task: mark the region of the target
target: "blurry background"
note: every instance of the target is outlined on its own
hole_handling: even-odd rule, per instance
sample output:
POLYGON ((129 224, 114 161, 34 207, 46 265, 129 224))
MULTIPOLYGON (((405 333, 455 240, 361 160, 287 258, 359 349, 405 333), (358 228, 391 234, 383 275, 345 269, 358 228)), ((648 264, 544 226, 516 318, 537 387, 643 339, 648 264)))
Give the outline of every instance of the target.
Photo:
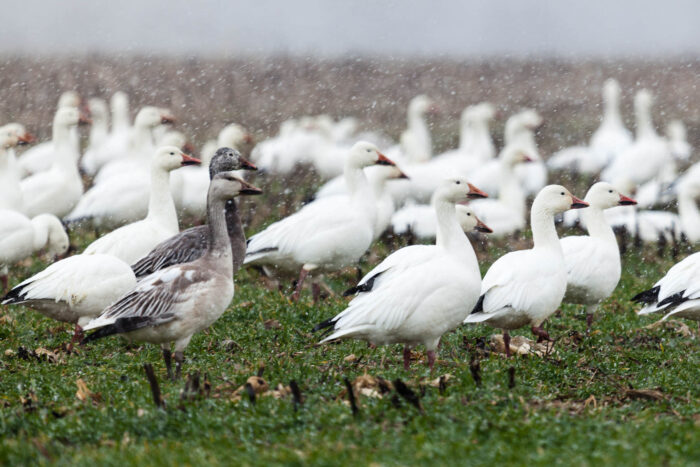
POLYGON ((541 144, 544 155, 565 145, 586 141, 600 120, 600 85, 609 75, 619 79, 623 87, 623 110, 626 123, 631 127, 631 95, 643 86, 657 93, 656 119, 682 118, 688 124, 690 141, 696 146, 700 115, 692 101, 696 93, 700 51, 700 2, 685 0, 653 2, 631 0, 567 2, 549 0, 403 1, 240 0, 228 2, 174 0, 101 2, 84 0, 3 2, 5 21, 0 33, 0 121, 25 121, 41 138, 47 138, 56 100, 63 89, 76 89, 85 95, 108 96, 120 88, 132 96, 132 113, 142 104, 169 105, 196 142, 213 136, 222 125, 235 120, 263 137, 275 132, 281 120, 303 114, 328 113, 335 117, 357 115, 365 128, 379 127, 396 139, 404 125, 407 100, 419 93, 429 93, 440 105, 442 113, 431 121, 437 152, 456 144, 458 114, 465 106, 485 99, 493 102, 506 113, 531 105, 545 116, 541 144))

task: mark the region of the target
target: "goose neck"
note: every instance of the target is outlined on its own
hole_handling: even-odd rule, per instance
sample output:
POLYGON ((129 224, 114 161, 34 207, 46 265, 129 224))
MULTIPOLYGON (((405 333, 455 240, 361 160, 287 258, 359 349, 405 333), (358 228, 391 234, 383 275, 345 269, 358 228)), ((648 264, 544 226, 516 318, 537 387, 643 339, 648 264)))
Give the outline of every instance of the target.
POLYGON ((500 178, 498 200, 517 211, 522 219, 524 220, 526 208, 526 196, 521 186, 519 181, 515 175, 513 165, 506 161, 500 160, 500 178))
POLYGON ((608 243, 617 246, 616 238, 612 228, 607 221, 604 214, 604 211, 592 204, 582 212, 582 217, 587 229, 589 236, 600 239, 608 243))
POLYGON ((153 163, 151 170, 151 182, 149 203, 147 219, 153 221, 170 230, 176 232, 179 230, 177 216, 169 185, 169 171, 153 163))
POLYGON ((31 222, 33 229, 33 248, 35 251, 45 247, 48 241, 50 226, 45 217, 40 215, 33 218, 31 222))
POLYGON ((622 126, 622 121, 619 103, 619 97, 617 94, 606 96, 603 119, 603 125, 609 125, 622 126))
POLYGON ((207 208, 208 230, 208 247, 206 256, 216 259, 214 267, 222 269, 228 275, 232 276, 233 272, 231 244, 227 228, 226 215, 226 200, 212 195, 212 190, 209 190, 207 208))
POLYGON ((554 215, 548 210, 534 202, 531 212, 531 225, 534 247, 534 249, 546 249, 555 251, 563 255, 557 232, 554 223, 554 215))
POLYGON ((638 109, 635 116, 636 122, 636 135, 638 139, 643 137, 654 136, 656 133, 653 123, 651 115, 651 110, 647 106, 643 106, 638 109))
POLYGON ((236 201, 234 200, 227 200, 225 204, 225 221, 233 257, 233 261, 235 261, 234 268, 236 271, 242 264, 244 259, 246 248, 246 240, 236 201))

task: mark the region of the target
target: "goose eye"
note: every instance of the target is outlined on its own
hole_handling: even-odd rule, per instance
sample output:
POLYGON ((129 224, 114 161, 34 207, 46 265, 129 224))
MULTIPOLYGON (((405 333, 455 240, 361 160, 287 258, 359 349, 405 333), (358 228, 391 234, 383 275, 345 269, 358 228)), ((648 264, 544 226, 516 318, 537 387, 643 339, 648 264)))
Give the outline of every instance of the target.
POLYGON ((457 185, 461 184, 461 181, 457 181, 455 182, 457 185))
POLYGON ((471 213, 467 213, 467 216, 471 216, 471 213))
POLYGON ((369 153, 371 152, 371 149, 369 149, 365 150, 369 153))
POLYGON ((609 190, 609 193, 613 193, 613 190, 609 190))
POLYGON ((170 152, 170 155, 174 155, 174 152, 170 152))
POLYGON ((563 196, 566 194, 563 192, 559 193, 563 196))

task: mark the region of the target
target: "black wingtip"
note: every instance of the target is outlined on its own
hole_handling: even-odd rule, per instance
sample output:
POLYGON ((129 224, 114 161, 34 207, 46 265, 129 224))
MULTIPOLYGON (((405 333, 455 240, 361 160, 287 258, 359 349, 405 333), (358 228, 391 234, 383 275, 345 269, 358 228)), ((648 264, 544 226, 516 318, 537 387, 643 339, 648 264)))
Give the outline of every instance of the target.
POLYGON ((658 302, 658 295, 660 290, 660 286, 656 286, 648 290, 642 292, 634 296, 631 300, 632 302, 641 303, 652 304, 658 302))
POLYGON ((0 304, 14 304, 19 303, 25 301, 25 297, 21 295, 24 290, 24 286, 17 286, 9 291, 7 294, 0 299, 0 304))
POLYGON ((476 304, 470 314, 478 313, 479 312, 483 311, 483 304, 485 296, 485 294, 484 294, 479 297, 479 298, 476 304))
POLYGON ((113 323, 100 328, 85 337, 80 344, 83 345, 89 342, 112 335, 125 333, 137 330, 149 326, 154 320, 148 316, 137 316, 135 317, 131 317, 119 318, 113 323))
POLYGON ((346 290, 343 294, 343 296, 348 296, 363 292, 369 292, 373 289, 375 280, 383 274, 386 270, 378 273, 371 277, 363 283, 357 285, 346 290))
POLYGON ((316 332, 320 330, 334 326, 335 322, 335 317, 334 317, 317 324, 312 330, 312 332, 316 332))
POLYGON ((657 307, 660 308, 671 306, 675 307, 687 300, 684 296, 685 290, 683 290, 664 299, 658 303, 657 307))

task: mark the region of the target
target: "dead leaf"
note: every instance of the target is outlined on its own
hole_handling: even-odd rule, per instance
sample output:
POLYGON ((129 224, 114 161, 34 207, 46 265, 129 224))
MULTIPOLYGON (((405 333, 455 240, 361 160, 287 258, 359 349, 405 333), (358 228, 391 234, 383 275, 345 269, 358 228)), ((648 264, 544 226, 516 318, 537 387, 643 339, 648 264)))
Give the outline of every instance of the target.
MULTIPOLYGON (((380 377, 376 377, 366 373, 354 379, 351 384, 355 395, 362 395, 367 397, 380 398, 385 394, 393 389, 393 386, 391 382, 380 377)), ((339 395, 339 398, 343 399, 347 398, 347 389, 343 389, 339 395)))
POLYGON ((34 353, 39 360, 45 360, 50 363, 65 363, 56 353, 44 348, 39 348, 35 349, 34 353))
POLYGON ((76 398, 83 402, 90 400, 95 403, 101 402, 101 395, 98 393, 93 393, 87 386, 87 385, 83 379, 79 378, 76 382, 78 389, 76 393, 76 398))
MULTIPOLYGON (((546 341, 541 343, 536 342, 523 336, 511 336, 510 349, 511 355, 530 355, 532 354, 543 357, 557 352, 553 349, 554 343, 550 341, 546 341)), ((493 334, 490 339, 490 345, 494 351, 505 354, 505 346, 502 334, 493 334)))
POLYGON ((267 320, 263 323, 266 330, 267 329, 277 329, 281 328, 281 325, 279 321, 274 319, 271 319, 267 320))
POLYGON ((439 388, 441 384, 441 380, 442 380, 442 384, 445 384, 454 377, 450 374, 445 374, 441 376, 428 382, 428 385, 432 387, 439 388))
POLYGON ((351 355, 347 355, 343 360, 346 362, 350 362, 349 363, 357 361, 357 357, 353 354, 349 354, 351 355))

